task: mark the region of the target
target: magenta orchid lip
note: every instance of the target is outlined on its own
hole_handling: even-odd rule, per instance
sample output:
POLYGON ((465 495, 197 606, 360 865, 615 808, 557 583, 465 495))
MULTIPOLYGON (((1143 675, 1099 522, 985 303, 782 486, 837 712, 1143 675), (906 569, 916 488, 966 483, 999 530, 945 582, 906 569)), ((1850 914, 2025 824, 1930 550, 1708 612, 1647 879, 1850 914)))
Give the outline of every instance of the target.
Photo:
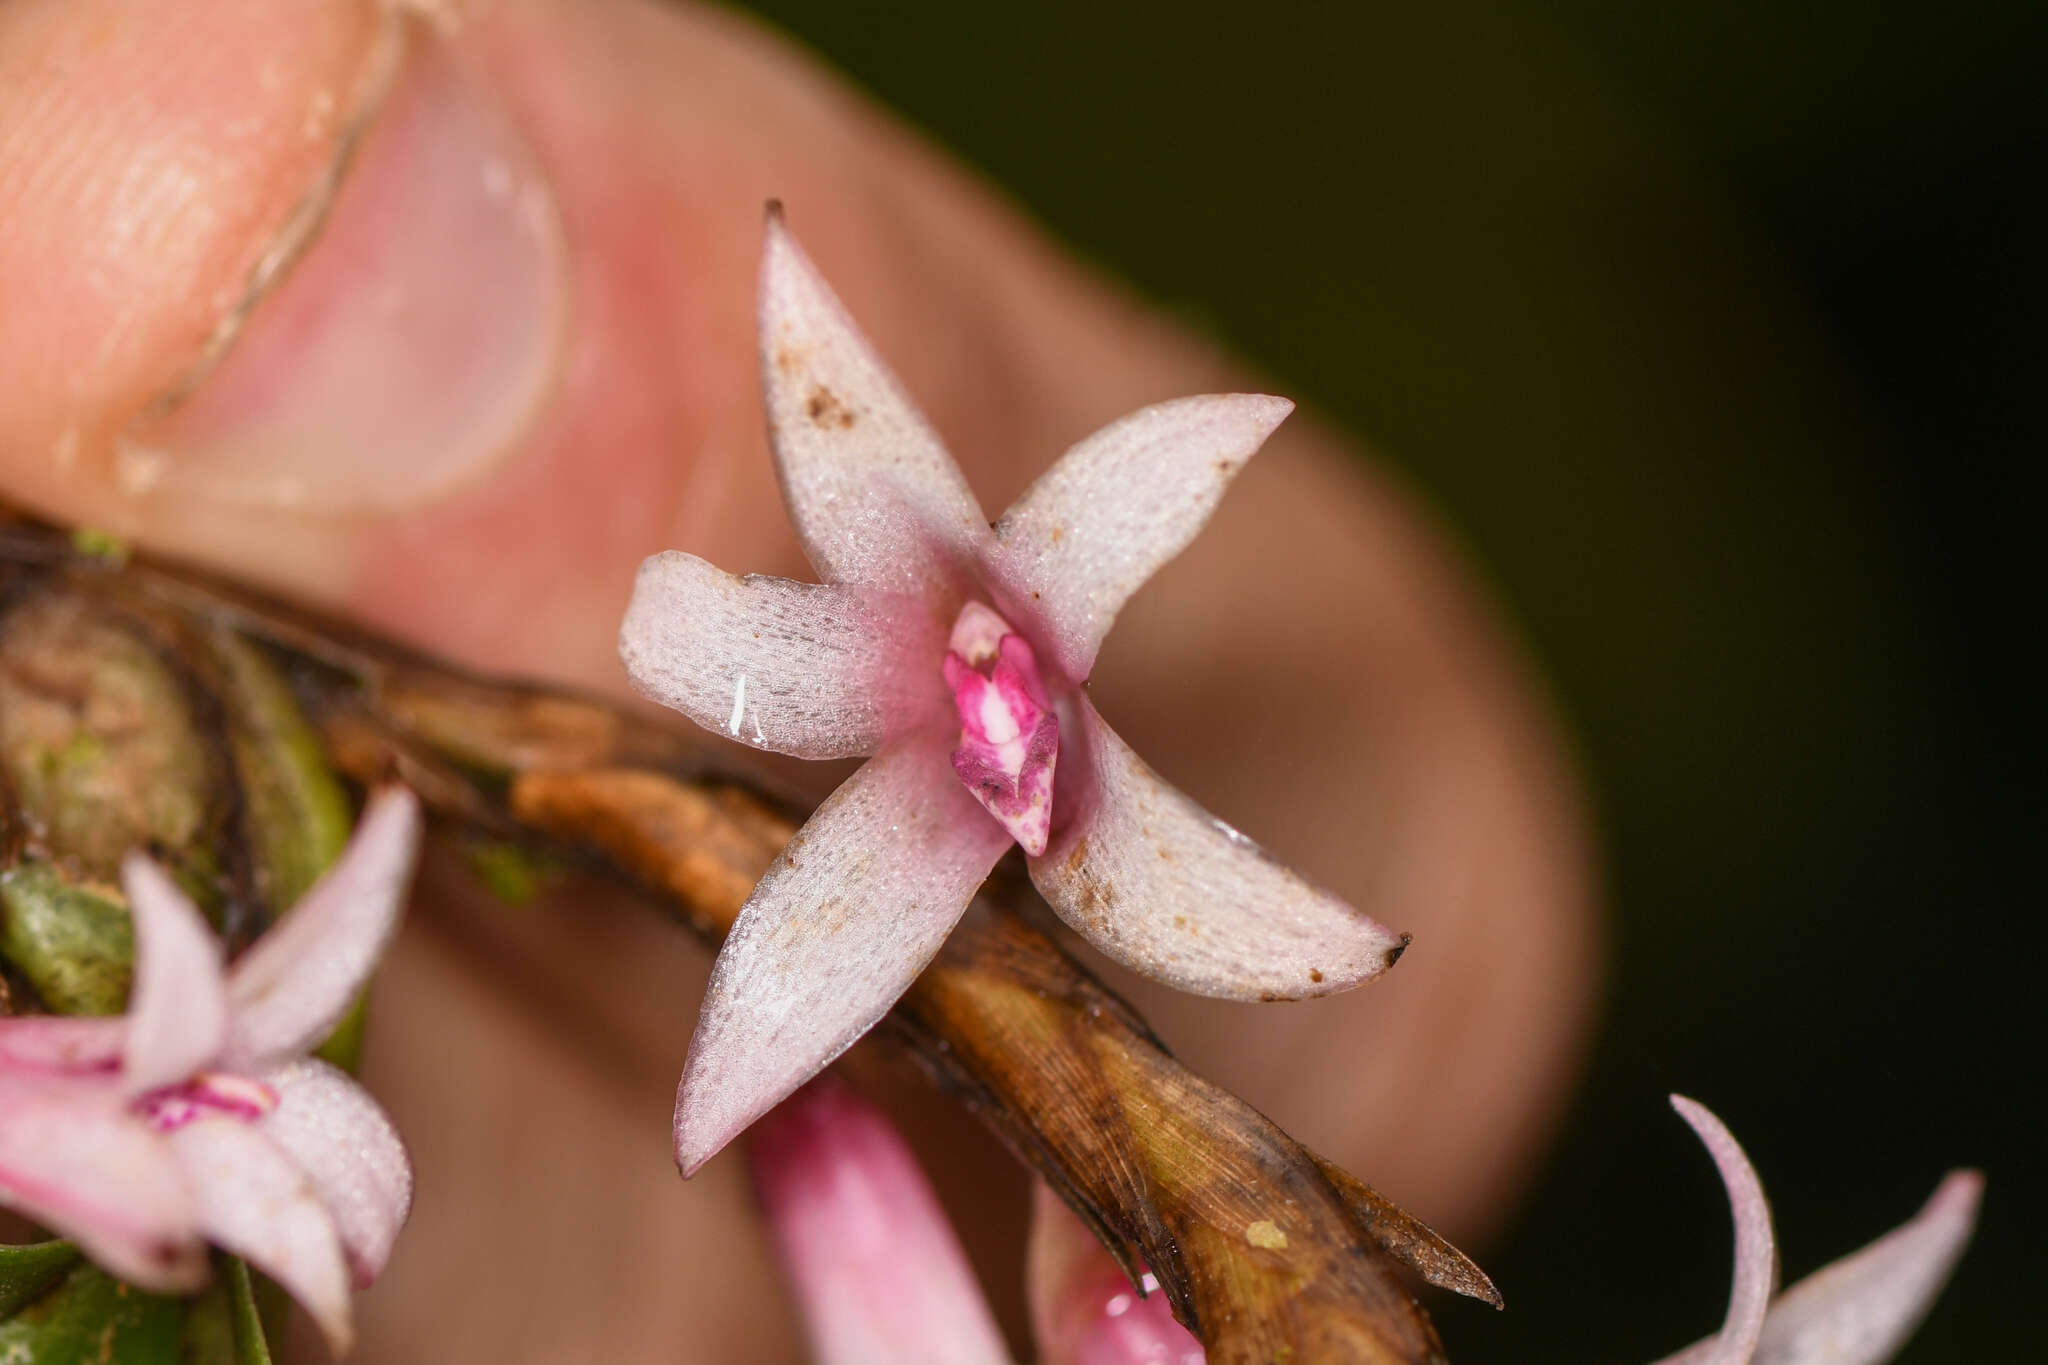
POLYGON ((732 574, 673 550, 643 564, 619 640, 635 688, 720 735, 792 757, 869 759, 814 814, 754 890, 720 953, 678 1091, 676 1160, 691 1172, 870 1028, 931 959, 997 860, 1015 843, 1039 892, 1068 924, 1109 957, 1185 991, 1240 1000, 1292 999, 1344 990, 1380 974, 1407 940, 1287 869, 1162 780, 1111 729, 1084 691, 1098 651, 1123 603, 1199 533, 1234 477, 1294 407, 1286 399, 1250 394, 1204 395, 1157 404, 1119 420, 1068 451, 992 526, 937 435, 771 209, 761 277, 759 335, 771 439, 788 511, 821 583, 732 574))

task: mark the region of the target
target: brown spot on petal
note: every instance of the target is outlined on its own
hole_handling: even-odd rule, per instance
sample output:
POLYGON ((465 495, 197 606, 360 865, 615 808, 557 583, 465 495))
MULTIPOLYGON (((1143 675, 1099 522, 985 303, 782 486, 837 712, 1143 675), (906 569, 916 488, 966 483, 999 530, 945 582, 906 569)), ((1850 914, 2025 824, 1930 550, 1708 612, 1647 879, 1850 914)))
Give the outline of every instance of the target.
POLYGON ((1321 983, 1324 979, 1324 975, 1320 969, 1315 968, 1311 968, 1308 974, 1309 978, 1312 983, 1321 983))
POLYGON ((1391 968, 1405 952, 1412 941, 1412 934, 1403 933, 1398 944, 1389 950, 1386 955, 1385 966, 1391 968))
POLYGON ((823 428, 837 427, 841 429, 851 428, 857 421, 856 415, 827 387, 819 385, 814 387, 806 402, 806 413, 813 424, 823 428))

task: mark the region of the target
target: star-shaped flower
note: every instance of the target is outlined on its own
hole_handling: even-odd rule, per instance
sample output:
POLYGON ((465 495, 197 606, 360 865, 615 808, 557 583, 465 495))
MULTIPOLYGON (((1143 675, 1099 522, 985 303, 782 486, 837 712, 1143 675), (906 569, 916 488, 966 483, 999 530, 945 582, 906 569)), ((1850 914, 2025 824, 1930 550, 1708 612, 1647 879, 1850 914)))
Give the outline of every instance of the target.
POLYGON ((286 1288, 309 1310, 338 1354, 350 1343, 349 1291, 376 1278, 410 1209, 413 1173, 402 1143, 380 1106, 348 1075, 305 1054, 330 1034, 359 993, 395 927, 418 841, 419 810, 411 793, 395 789, 373 799, 341 860, 293 910, 223 973, 218 942, 186 895, 152 861, 132 854, 121 869, 136 935, 135 976, 128 1013, 118 1017, 23 1016, 0 1019, 0 1202, 76 1240, 89 1256, 123 1280, 160 1292, 189 1292, 206 1282, 208 1241, 243 1256, 286 1288))
POLYGON ((1976 1171, 1951 1172, 1916 1217, 1867 1247, 1812 1274, 1790 1289, 1774 1295, 1779 1264, 1770 1210, 1757 1175, 1739 1144, 1715 1115, 1693 1100, 1673 1095, 1671 1103, 1708 1148, 1730 1196, 1735 1232, 1733 1289, 1721 1332, 1661 1361, 1656 1365, 1878 1365, 1893 1358, 1943 1287, 1973 1230, 1983 1179, 1976 1171))
POLYGON ((1293 407, 1284 399, 1246 394, 1191 397, 1139 410, 1073 447, 991 528, 945 447, 771 210, 759 296, 762 370, 772 440, 788 510, 821 584, 730 574, 685 553, 659 554, 643 566, 621 633, 621 652, 636 688, 707 727, 756 747, 810 759, 873 756, 818 809, 754 890, 720 953, 678 1093, 676 1159, 690 1172, 873 1025, 931 959, 998 858, 1016 842, 1041 893, 1065 921, 1108 956, 1187 991, 1240 999, 1296 998, 1347 989, 1385 969, 1407 941, 1281 866, 1162 780, 1109 728, 1083 691, 1105 633, 1128 597, 1197 534, 1234 476, 1293 407))

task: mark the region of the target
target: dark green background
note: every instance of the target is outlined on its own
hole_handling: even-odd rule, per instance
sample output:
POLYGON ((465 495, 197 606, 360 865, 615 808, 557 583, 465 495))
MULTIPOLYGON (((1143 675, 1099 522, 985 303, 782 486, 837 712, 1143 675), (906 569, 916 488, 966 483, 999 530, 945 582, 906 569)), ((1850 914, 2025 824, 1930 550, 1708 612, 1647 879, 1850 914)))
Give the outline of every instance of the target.
POLYGON ((1639 1362, 1674 1349, 1718 1323, 1728 1274, 1726 1211, 1706 1161, 1662 1101, 1675 1088, 1710 1101, 1745 1141, 1774 1198, 1788 1279, 1860 1244, 1913 1211, 1947 1166, 1979 1163, 1991 1174, 1985 1227, 1907 1362, 2041 1359, 2027 1312, 2048 1280, 2036 1155, 2044 1115, 2039 896, 2027 885, 2043 822, 2038 676, 2020 658, 2041 625, 2034 507, 2017 486, 2048 438, 2041 339, 2048 328, 2048 214, 2026 197, 2048 168, 2048 6, 1859 0, 1614 3, 967 5, 926 0, 874 8, 791 0, 756 7, 983 170, 1069 243, 1215 331, 1364 435, 1437 504, 1486 571, 1559 691, 1597 795, 1617 949, 1602 1038, 1564 1140, 1510 1237, 1483 1257, 1508 1295, 1507 1314, 1447 1303, 1440 1321, 1457 1360, 1639 1362))

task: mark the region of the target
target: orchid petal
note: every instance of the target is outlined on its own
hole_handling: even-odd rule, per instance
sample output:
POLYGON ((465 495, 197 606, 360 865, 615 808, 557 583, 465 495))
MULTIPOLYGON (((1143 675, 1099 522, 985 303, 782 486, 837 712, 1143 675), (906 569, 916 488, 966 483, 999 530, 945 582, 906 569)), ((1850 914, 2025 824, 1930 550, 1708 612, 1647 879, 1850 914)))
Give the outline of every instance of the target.
POLYGON ((676 1159, 687 1175, 746 1127, 839 1055, 882 1016, 932 958, 1010 839, 953 777, 943 735, 929 734, 896 743, 864 765, 822 804, 774 862, 740 912, 718 956, 679 1088, 674 1130, 676 1159))
POLYGON ((1747 1365, 1752 1360, 1777 1278, 1777 1257, 1770 1210, 1758 1177, 1739 1144, 1721 1121, 1701 1104, 1674 1094, 1670 1104, 1700 1137, 1719 1170, 1730 1200, 1735 1236, 1733 1284, 1727 1313, 1720 1333, 1664 1360, 1658 1365, 1747 1365))
POLYGON ((1780 1295, 1769 1309, 1753 1361, 1755 1365, 1873 1365, 1890 1359, 1917 1325, 1945 1283, 1973 1230, 1984 1180, 1977 1172, 1963 1171, 1950 1174, 1915 1218, 1858 1252, 1821 1269, 1780 1295))
POLYGON ((1143 1296, 1078 1216, 1043 1182, 1034 1182, 1032 1218, 1026 1253, 1026 1289, 1039 1365, 1201 1365, 1206 1357, 1201 1343, 1174 1318, 1169 1300, 1150 1271, 1142 1271, 1143 1296))
POLYGON ((122 881, 135 925, 135 971, 129 1006, 122 1081, 126 1094, 133 1096, 187 1078, 218 1054, 228 1030, 228 1004, 222 976, 220 943, 193 903, 162 868, 141 854, 129 854, 122 863, 122 881))
POLYGON ((789 513, 811 563, 828 583, 866 583, 922 598, 993 544, 992 533, 962 475, 931 427, 783 224, 779 208, 770 206, 758 302, 762 371, 770 432, 789 513))
POLYGON ((1237 999, 1299 998, 1344 990, 1378 974, 1398 958, 1408 940, 1307 882, 1162 780, 1115 734, 1085 698, 1076 696, 1063 730, 1061 789, 1084 793, 1072 815, 1055 812, 1056 830, 1045 855, 1027 860, 1032 879, 1053 909, 1096 948, 1128 966, 1187 992, 1237 999))
POLYGON ((336 1356, 346 1353, 353 1339, 349 1310, 349 1281, 338 1234, 311 1181, 261 1129, 236 1118, 201 1118, 167 1133, 164 1139, 181 1164, 198 1203, 200 1221, 209 1240, 247 1260, 279 1282, 315 1319, 336 1356))
POLYGON ((119 1070, 130 1024, 126 1016, 76 1016, 32 1015, 0 1017, 0 1073, 10 1070, 76 1075, 98 1073, 110 1074, 119 1070))
POLYGON ((382 1270, 410 1211, 414 1175, 406 1149, 387 1115, 363 1087, 343 1071, 309 1057, 288 1064, 263 1077, 279 1096, 278 1106, 260 1121, 261 1130, 304 1172, 330 1217, 347 1255, 355 1287, 368 1287, 382 1270))
POLYGON ((1071 449, 1004 514, 997 527, 999 545, 989 576, 1005 590, 1004 609, 1035 617, 1063 675, 1077 682, 1088 678, 1099 646, 1122 606, 1157 570, 1180 553, 1206 523, 1235 475, 1294 407, 1290 400, 1262 395, 1230 394, 1184 398, 1144 408, 1107 426, 1071 449))
POLYGON ((1008 1352, 957 1239, 911 1152, 883 1116, 837 1081, 821 1077, 765 1116, 752 1131, 749 1148, 755 1182, 771 1231, 795 1283, 818 1365, 1008 1365, 1008 1352))
POLYGON ((758 575, 734 576, 688 554, 667 551, 643 562, 620 634, 620 653, 635 688, 652 700, 681 712, 701 726, 757 748, 814 760, 872 754, 889 739, 943 713, 945 702, 935 663, 945 648, 942 625, 919 601, 846 585, 817 585, 758 575))
POLYGON ((230 1032, 224 1055, 229 1066, 258 1070, 264 1061, 307 1051, 326 1037, 345 1014, 379 958, 398 920, 419 840, 420 814, 417 798, 403 788, 389 788, 371 799, 349 844, 334 866, 279 923, 266 932, 234 965, 229 974, 230 1032))
POLYGON ((207 1265, 197 1212, 181 1168, 153 1131, 125 1110, 115 1086, 67 1079, 32 1078, 0 1072, 0 1207, 11 1208, 78 1242, 90 1258, 123 1280, 156 1292, 191 1292, 206 1283, 207 1265))

